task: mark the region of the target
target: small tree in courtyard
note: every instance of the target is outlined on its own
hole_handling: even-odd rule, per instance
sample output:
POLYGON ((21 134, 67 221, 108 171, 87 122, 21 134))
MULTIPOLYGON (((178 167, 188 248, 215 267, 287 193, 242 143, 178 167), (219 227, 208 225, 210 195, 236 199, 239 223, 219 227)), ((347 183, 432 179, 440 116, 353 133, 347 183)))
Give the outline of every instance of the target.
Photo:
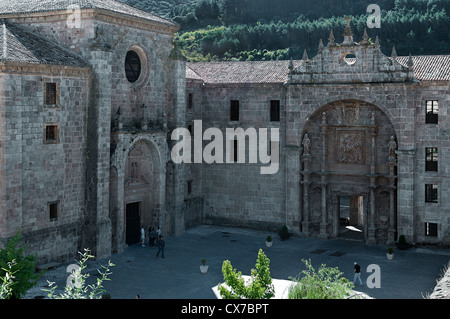
POLYGON ((100 299, 106 292, 103 287, 103 282, 109 280, 107 276, 111 274, 110 269, 114 264, 109 261, 107 266, 101 266, 104 268, 104 272, 99 271, 100 276, 97 280, 95 284, 87 284, 87 279, 89 278, 89 274, 83 272, 87 266, 87 261, 94 256, 89 255, 89 250, 86 248, 84 253, 80 253, 81 258, 77 265, 73 270, 65 287, 64 292, 59 295, 55 294, 56 287, 53 282, 49 282, 50 289, 43 289, 47 291, 49 299, 100 299))
POLYGON ((289 288, 289 293, 288 295, 289 299, 344 299, 350 296, 354 287, 353 283, 349 282, 346 278, 341 277, 343 274, 338 268, 326 267, 325 263, 320 266, 317 272, 313 267, 310 260, 303 260, 306 267, 297 278, 290 278, 296 283, 289 288))
POLYGON ((241 272, 237 272, 232 266, 229 260, 225 260, 223 263, 222 270, 226 286, 219 284, 218 288, 220 294, 223 299, 269 299, 275 296, 274 288, 270 274, 269 265, 270 261, 264 253, 262 249, 259 249, 258 255, 255 267, 257 269, 251 269, 251 278, 247 286, 241 272))
POLYGON ((9 293, 4 295, 5 298, 21 299, 30 288, 34 287, 42 274, 36 273, 35 269, 36 265, 36 255, 25 255, 25 246, 22 241, 22 235, 18 232, 12 239, 8 241, 4 249, 0 250, 0 277, 4 280, 8 277, 8 281, 10 284, 8 289, 9 293))

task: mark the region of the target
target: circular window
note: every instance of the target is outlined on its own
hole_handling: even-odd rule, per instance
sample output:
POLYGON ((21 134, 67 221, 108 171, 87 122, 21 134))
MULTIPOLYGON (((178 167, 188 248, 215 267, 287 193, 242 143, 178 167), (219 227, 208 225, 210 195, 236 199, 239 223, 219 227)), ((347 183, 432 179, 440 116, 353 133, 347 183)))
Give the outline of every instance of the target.
POLYGON ((128 51, 126 56, 125 63, 125 70, 126 76, 129 82, 131 83, 135 83, 140 78, 142 69, 141 60, 137 52, 133 51, 128 51))
POLYGON ((351 53, 346 53, 343 59, 346 64, 348 65, 352 65, 356 63, 356 55, 355 55, 351 53))

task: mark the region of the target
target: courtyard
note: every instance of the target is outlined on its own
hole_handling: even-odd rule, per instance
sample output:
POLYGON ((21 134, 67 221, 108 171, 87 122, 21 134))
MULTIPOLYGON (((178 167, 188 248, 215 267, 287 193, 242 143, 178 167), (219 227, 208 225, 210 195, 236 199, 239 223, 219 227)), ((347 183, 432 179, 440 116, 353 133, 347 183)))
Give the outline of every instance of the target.
MULTIPOLYGON (((407 250, 395 250, 395 258, 389 262, 386 257, 387 246, 383 245, 368 246, 356 237, 343 237, 324 240, 309 238, 292 237, 282 242, 276 233, 245 229, 203 225, 189 229, 182 235, 175 237, 165 237, 166 244, 165 258, 156 257, 157 248, 137 244, 129 246, 123 253, 112 255, 110 260, 116 265, 112 269, 112 274, 104 285, 112 299, 134 299, 137 294, 143 299, 216 299, 212 288, 223 281, 221 269, 224 260, 230 260, 233 267, 246 275, 250 275, 250 269, 255 267, 258 250, 262 248, 270 260, 270 271, 273 279, 288 279, 297 275, 305 268, 302 259, 311 259, 313 265, 316 269, 322 264, 332 267, 338 267, 347 279, 353 280, 353 262, 357 261, 361 266, 361 276, 364 286, 356 285, 355 289, 377 299, 422 299, 432 292, 450 258, 450 249, 427 246, 412 247, 407 250), (372 264, 380 266, 380 288, 369 288, 366 284, 367 277, 372 273, 365 270, 372 264), (204 257, 210 267, 206 274, 201 273, 199 267, 204 257), (266 235, 273 235, 273 246, 268 249, 265 245, 266 235)), ((66 270, 67 264, 47 272, 42 281, 48 279, 57 283, 58 287, 64 287, 68 276, 66 270)), ((96 276, 96 267, 107 264, 108 259, 94 261, 87 269, 94 279, 96 276)), ((29 292, 27 298, 45 295, 39 286, 29 292)))

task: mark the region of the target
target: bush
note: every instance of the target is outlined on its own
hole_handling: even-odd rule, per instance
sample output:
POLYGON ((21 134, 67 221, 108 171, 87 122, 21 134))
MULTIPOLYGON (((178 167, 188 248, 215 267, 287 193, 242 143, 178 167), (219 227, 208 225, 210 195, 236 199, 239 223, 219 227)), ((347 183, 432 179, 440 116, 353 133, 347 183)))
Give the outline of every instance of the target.
POLYGON ((345 278, 340 276, 344 274, 337 268, 328 267, 324 264, 321 265, 317 272, 315 270, 311 264, 311 261, 302 259, 307 268, 301 272, 302 278, 290 278, 296 283, 289 288, 288 299, 344 299, 351 296, 354 285, 345 278))
POLYGON ((281 240, 287 240, 291 235, 288 230, 287 226, 283 225, 285 226, 282 226, 282 227, 278 233, 280 237, 281 240))
POLYGON ((241 272, 237 272, 232 266, 229 260, 223 261, 222 272, 224 277, 225 283, 228 287, 226 287, 221 284, 218 285, 219 292, 223 299, 269 299, 275 296, 274 288, 270 274, 269 265, 270 261, 264 253, 261 248, 258 253, 258 256, 256 264, 256 269, 251 269, 251 281, 247 286, 241 272))
POLYGON ((82 256, 78 264, 80 266, 74 268, 65 288, 63 293, 59 295, 55 295, 55 291, 57 287, 54 282, 49 282, 50 289, 42 289, 47 292, 50 299, 100 299, 104 298, 106 292, 103 287, 103 281, 110 280, 106 277, 112 273, 108 270, 115 265, 109 261, 107 266, 101 266, 105 269, 103 272, 99 271, 100 277, 102 278, 97 278, 96 284, 88 285, 86 281, 89 277, 89 274, 82 274, 83 270, 88 266, 86 264, 89 259, 94 257, 89 254, 89 250, 86 248, 84 253, 78 253, 82 256))
POLYGON ((5 273, 0 279, 1 284, 0 285, 0 299, 9 299, 12 295, 13 290, 11 289, 12 285, 14 285, 14 273, 12 272, 12 268, 15 263, 14 259, 12 262, 8 263, 8 264, 7 268, 2 268, 2 269, 5 273))
POLYGON ((5 294, 5 298, 12 299, 20 299, 28 290, 36 285, 43 272, 39 273, 35 273, 36 261, 36 255, 24 255, 25 247, 22 241, 22 235, 18 232, 13 238, 8 241, 4 249, 0 251, 0 278, 5 278, 13 273, 13 277, 10 277, 9 293, 5 294))

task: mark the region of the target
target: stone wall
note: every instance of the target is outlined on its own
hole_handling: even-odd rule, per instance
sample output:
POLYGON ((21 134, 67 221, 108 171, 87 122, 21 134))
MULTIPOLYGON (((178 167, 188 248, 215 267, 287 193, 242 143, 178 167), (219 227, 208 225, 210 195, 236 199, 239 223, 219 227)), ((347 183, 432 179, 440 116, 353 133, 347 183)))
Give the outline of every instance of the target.
MULTIPOLYGON (((192 119, 202 119, 200 133, 210 128, 217 128, 223 133, 223 163, 203 163, 200 171, 199 164, 190 164, 193 183, 196 187, 201 184, 201 189, 204 199, 204 222, 247 227, 253 227, 275 229, 285 224, 286 213, 285 204, 285 164, 286 158, 282 150, 286 147, 281 137, 281 148, 280 169, 274 174, 261 174, 261 168, 270 165, 261 163, 258 156, 257 163, 250 163, 249 154, 249 141, 246 137, 246 153, 244 163, 227 163, 226 128, 234 129, 241 128, 245 131, 249 128, 255 128, 257 134, 260 128, 267 128, 269 137, 272 129, 278 129, 280 134, 284 134, 284 112, 285 104, 283 87, 279 85, 245 86, 207 86, 189 87, 188 93, 194 93, 194 111, 188 117, 187 125, 192 125, 194 132, 195 126, 192 119), (270 122, 270 100, 279 100, 281 107, 281 122, 270 122), (239 121, 230 121, 230 100, 239 100, 239 121)), ((203 147, 209 144, 207 140, 203 142, 203 147)), ((258 143, 261 136, 258 134, 258 143)))
POLYGON ((83 215, 85 196, 85 160, 87 99, 89 92, 88 72, 83 76, 52 74, 49 67, 48 74, 4 74, 4 106, 3 111, 5 123, 3 139, 4 179, 2 204, 5 208, 6 218, 0 237, 5 239, 13 236, 19 231, 23 232, 29 252, 38 252, 38 261, 61 260, 76 256, 80 235, 80 226, 83 215), (44 105, 44 82, 58 82, 59 105, 50 107, 44 105), (45 144, 44 139, 46 124, 58 125, 58 142, 53 144, 45 144), (49 219, 49 203, 58 203, 57 219, 49 219))

